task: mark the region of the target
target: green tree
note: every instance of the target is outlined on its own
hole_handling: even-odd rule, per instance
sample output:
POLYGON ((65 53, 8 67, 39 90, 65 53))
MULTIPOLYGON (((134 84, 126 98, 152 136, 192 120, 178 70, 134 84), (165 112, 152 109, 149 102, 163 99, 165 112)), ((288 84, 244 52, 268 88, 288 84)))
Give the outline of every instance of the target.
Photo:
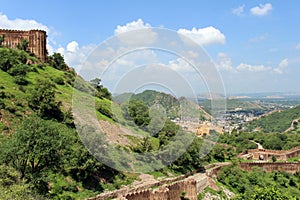
POLYGON ((10 140, 8 140, 2 145, 3 157, 3 161, 11 165, 21 173, 21 178, 26 178, 36 187, 39 192, 43 192, 47 191, 47 183, 46 176, 43 174, 48 170, 56 170, 60 164, 62 154, 62 150, 66 142, 62 139, 64 139, 61 134, 62 130, 54 121, 44 120, 34 115, 24 119, 21 125, 17 129, 10 140))
POLYGON ((59 53, 54 53, 54 54, 48 57, 48 61, 51 66, 57 69, 65 71, 69 69, 66 63, 65 62, 64 57, 59 53))
POLYGON ((284 194, 280 191, 277 189, 273 187, 269 187, 259 188, 257 186, 253 192, 253 193, 249 199, 250 200, 286 200, 291 199, 290 197, 284 194))
POLYGON ((149 110, 147 106, 144 102, 133 99, 131 100, 130 100, 128 108, 129 114, 131 118, 135 123, 135 124, 139 126, 144 127, 148 125, 150 120, 149 115, 149 110))
POLYGON ((17 44, 17 48, 20 50, 22 50, 28 52, 29 51, 28 46, 29 48, 29 41, 25 39, 22 39, 21 44, 17 44))
POLYGON ((43 118, 50 119, 50 118, 54 118, 60 120, 64 119, 63 118, 63 114, 60 109, 61 103, 62 102, 57 102, 55 99, 55 95, 54 84, 48 79, 41 79, 43 80, 38 80, 36 84, 34 86, 30 91, 28 98, 28 103, 31 109, 32 109, 37 112, 37 114, 43 118))
POLYGON ((24 183, 26 182, 20 178, 20 174, 14 169, 11 167, 4 165, 0 165, 0 199, 13 199, 17 200, 28 199, 32 200, 37 199, 41 199, 41 197, 37 197, 36 195, 33 195, 33 193, 30 189, 28 184, 24 183))
POLYGON ((95 78, 90 81, 90 83, 96 91, 95 92, 95 96, 102 99, 103 98, 109 99, 110 100, 112 99, 112 95, 111 94, 108 90, 107 88, 103 87, 103 85, 101 83, 101 79, 99 78, 95 78))
POLYGON ((3 47, 4 39, 5 39, 5 35, 4 34, 0 36, 0 47, 3 47))

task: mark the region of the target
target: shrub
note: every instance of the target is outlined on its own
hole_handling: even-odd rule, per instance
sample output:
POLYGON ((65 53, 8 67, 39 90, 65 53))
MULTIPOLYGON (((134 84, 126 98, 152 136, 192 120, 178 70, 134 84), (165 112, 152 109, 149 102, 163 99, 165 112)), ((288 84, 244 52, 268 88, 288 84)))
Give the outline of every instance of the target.
POLYGON ((64 79, 61 77, 56 77, 52 80, 57 84, 62 85, 64 85, 64 79))
POLYGON ((29 66, 24 64, 20 64, 22 65, 15 65, 8 71, 10 75, 15 76, 16 76, 20 75, 25 76, 30 70, 29 66))
POLYGON ((25 77, 26 76, 20 75, 14 77, 14 82, 19 85, 27 85, 28 83, 28 82, 25 77))

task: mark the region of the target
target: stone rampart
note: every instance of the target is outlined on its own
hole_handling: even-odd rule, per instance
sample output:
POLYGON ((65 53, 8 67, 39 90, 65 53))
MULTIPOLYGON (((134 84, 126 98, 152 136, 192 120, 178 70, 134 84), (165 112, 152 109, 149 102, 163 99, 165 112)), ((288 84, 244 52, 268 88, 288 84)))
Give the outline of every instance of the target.
POLYGON ((20 44, 21 44, 24 39, 28 41, 28 50, 39 58, 44 62, 46 59, 47 53, 46 44, 46 40, 47 36, 45 31, 41 30, 31 30, 27 31, 17 30, 12 30, 0 29, 0 36, 4 35, 4 41, 2 42, 2 46, 11 48, 15 48, 20 44))
POLYGON ((240 163, 239 162, 239 167, 244 170, 249 171, 251 171, 254 166, 260 167, 264 169, 263 170, 267 172, 280 171, 284 171, 289 173, 294 174, 299 171, 300 171, 300 162, 252 162, 250 163, 244 162, 240 163))

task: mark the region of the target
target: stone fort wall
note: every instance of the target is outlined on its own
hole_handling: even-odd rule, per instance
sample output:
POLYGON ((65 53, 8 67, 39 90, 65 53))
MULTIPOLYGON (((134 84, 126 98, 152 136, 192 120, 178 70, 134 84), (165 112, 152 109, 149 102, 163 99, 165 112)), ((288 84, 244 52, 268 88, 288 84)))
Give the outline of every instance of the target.
POLYGON ((260 155, 263 155, 263 160, 268 160, 272 158, 272 156, 274 156, 278 159, 276 160, 286 160, 290 158, 299 156, 300 154, 300 146, 287 150, 275 150, 257 149, 248 149, 247 152, 248 154, 252 154, 253 157, 251 158, 258 160, 260 155))
POLYGON ((264 169, 263 170, 267 172, 280 171, 284 171, 289 173, 294 174, 299 171, 300 171, 300 162, 255 162, 247 163, 243 162, 238 164, 241 169, 248 171, 251 171, 254 166, 260 167, 264 169))
POLYGON ((196 181, 194 180, 186 180, 182 181, 176 182, 170 185, 164 186, 156 190, 150 189, 141 191, 134 193, 129 194, 119 199, 126 200, 146 200, 144 199, 151 200, 180 200, 183 192, 185 193, 184 197, 191 200, 197 200, 197 196, 196 181))
POLYGON ((32 30, 26 31, 16 30, 12 30, 0 29, 0 36, 4 35, 4 39, 3 46, 11 48, 16 48, 18 44, 21 44, 23 39, 25 39, 29 42, 29 46, 28 47, 30 52, 32 53, 42 60, 43 62, 46 61, 47 50, 46 47, 46 40, 47 36, 45 31, 41 30, 32 30))

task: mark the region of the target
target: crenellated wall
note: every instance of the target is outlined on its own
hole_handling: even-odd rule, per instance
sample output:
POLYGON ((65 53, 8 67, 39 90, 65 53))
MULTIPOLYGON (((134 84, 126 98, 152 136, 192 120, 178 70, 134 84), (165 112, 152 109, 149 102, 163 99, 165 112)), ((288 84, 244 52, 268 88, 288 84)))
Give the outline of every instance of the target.
POLYGON ((260 167, 264 169, 264 171, 268 172, 279 171, 284 171, 289 173, 294 174, 299 171, 300 171, 300 162, 253 162, 249 163, 241 162, 243 163, 239 163, 239 167, 244 170, 249 171, 251 171, 254 166, 260 167))
POLYGON ((278 160, 286 160, 290 158, 299 156, 300 154, 300 146, 287 150, 275 150, 257 149, 249 149, 248 148, 247 153, 253 156, 251 157, 256 160, 260 160, 259 159, 261 155, 263 156, 263 160, 270 160, 274 155, 277 159, 278 160))
POLYGON ((12 48, 16 48, 18 44, 21 44, 23 39, 25 39, 29 42, 29 46, 28 47, 30 52, 34 54, 44 62, 46 59, 47 52, 46 45, 46 40, 47 36, 45 31, 41 30, 32 30, 26 31, 16 30, 12 30, 0 29, 0 36, 4 35, 4 41, 2 45, 6 47, 12 48))
POLYGON ((179 181, 174 183, 170 185, 165 185, 156 190, 151 189, 130 193, 125 196, 124 196, 119 199, 134 200, 146 200, 144 199, 151 200, 180 200, 183 193, 184 192, 185 193, 184 197, 191 200, 197 200, 197 194, 196 181, 194 180, 185 180, 183 181, 179 181))

